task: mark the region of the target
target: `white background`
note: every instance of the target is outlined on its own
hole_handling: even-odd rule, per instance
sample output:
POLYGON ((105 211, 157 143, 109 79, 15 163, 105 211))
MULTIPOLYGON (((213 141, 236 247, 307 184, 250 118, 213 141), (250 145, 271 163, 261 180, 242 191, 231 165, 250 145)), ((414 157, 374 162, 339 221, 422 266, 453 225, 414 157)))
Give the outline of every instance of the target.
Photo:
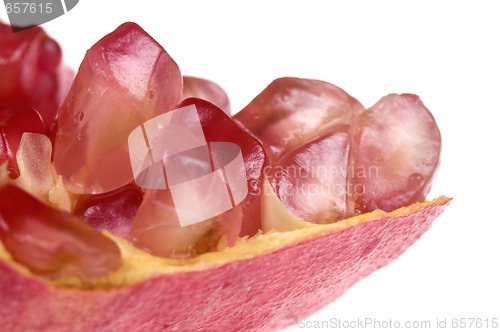
MULTIPOLYGON (((88 48, 99 39, 125 21, 136 21, 166 48, 185 74, 209 78, 223 86, 231 98, 233 111, 241 109, 274 78, 288 76, 322 79, 340 86, 368 107, 385 94, 408 92, 418 94, 435 116, 443 136, 442 162, 430 197, 444 194, 455 197, 451 205, 423 238, 396 261, 360 282, 337 301, 307 319, 314 320, 372 318, 380 320, 428 320, 435 324, 436 318, 447 319, 450 332, 452 318, 469 317, 485 319, 500 318, 499 226, 498 163, 500 71, 500 7, 493 1, 372 1, 332 2, 252 1, 244 2, 214 1, 112 1, 82 0, 71 12, 43 26, 62 44, 66 61, 76 69, 88 48)), ((295 325, 289 331, 305 331, 295 325)), ((1 8, 0 15, 5 21, 5 10, 1 8)))

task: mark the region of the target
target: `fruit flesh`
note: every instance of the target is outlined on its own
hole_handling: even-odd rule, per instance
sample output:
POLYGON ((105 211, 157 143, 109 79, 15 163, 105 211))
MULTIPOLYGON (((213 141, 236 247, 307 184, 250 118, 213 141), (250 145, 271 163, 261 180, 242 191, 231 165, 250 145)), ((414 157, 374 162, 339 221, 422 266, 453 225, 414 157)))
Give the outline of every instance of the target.
POLYGON ((0 110, 0 165, 7 161, 10 178, 17 178, 19 175, 19 168, 16 159, 16 155, 23 133, 27 132, 36 133, 44 133, 45 129, 41 118, 38 112, 30 108, 12 108, 10 109, 0 110))
POLYGON ((59 112, 54 150, 54 163, 56 171, 63 177, 65 185, 69 191, 81 194, 98 194, 116 189, 133 181, 127 144, 128 136, 133 129, 152 118, 175 108, 180 99, 182 91, 182 79, 178 66, 160 45, 135 23, 126 23, 117 28, 114 32, 103 38, 88 51, 76 76, 68 95, 59 112))
POLYGON ((185 259, 197 256, 204 253, 217 251, 222 237, 231 245, 235 243, 240 231, 242 218, 241 206, 236 207, 217 216, 192 225, 181 227, 176 212, 169 190, 149 190, 144 197, 144 201, 137 214, 127 239, 137 247, 156 256, 181 259, 185 259))
POLYGON ((274 161, 280 158, 286 153, 307 141, 323 133, 336 125, 350 123, 364 108, 358 101, 339 88, 332 84, 317 80, 286 77, 274 80, 267 87, 242 110, 235 115, 235 120, 257 136, 264 144, 271 160, 274 161))
POLYGON ((267 163, 267 158, 261 143, 249 134, 230 117, 210 103, 197 99, 189 99, 182 102, 181 106, 192 104, 196 105, 205 136, 208 142, 233 142, 237 144, 241 150, 245 166, 246 176, 248 187, 248 194, 245 200, 241 203, 243 214, 240 236, 252 236, 256 234, 260 226, 260 189, 262 186, 264 168, 267 163))
MULTIPOLYGON (((263 180, 263 170, 266 160, 263 149, 260 143, 236 124, 229 116, 217 107, 209 102, 194 98, 190 98, 182 102, 179 106, 184 107, 194 104, 205 138, 207 142, 226 142, 235 143, 240 148, 244 162, 248 189, 248 194, 241 204, 217 216, 189 226, 181 226, 175 208, 170 189, 151 190, 147 189, 145 194, 144 201, 139 209, 128 238, 137 246, 151 253, 164 257, 188 258, 209 251, 215 251, 226 245, 233 246, 239 236, 251 236, 256 234, 260 227, 260 193, 259 189, 263 180)), ((209 190, 209 188, 199 188, 203 190, 209 190)))
POLYGON ((57 115, 57 111, 61 101, 60 93, 66 89, 64 78, 67 74, 61 67, 61 50, 58 44, 52 39, 39 27, 35 27, 16 33, 12 33, 10 26, 0 23, 0 109, 15 108, 32 108, 39 112, 43 120, 46 130, 50 130, 57 115))
POLYGON ((183 89, 182 100, 190 98, 197 98, 202 99, 208 101, 212 103, 221 109, 229 115, 231 114, 229 98, 225 92, 220 86, 213 82, 208 80, 196 77, 188 76, 183 76, 183 89))
POLYGON ((116 235, 124 238, 129 233, 138 209, 143 200, 143 191, 134 184, 129 184, 108 193, 97 195, 91 195, 81 198, 77 204, 73 213, 76 216, 81 218, 95 229, 99 231, 107 230, 116 235))
POLYGON ((76 276, 84 280, 91 278, 104 276, 117 269, 121 264, 121 256, 117 246, 113 242, 96 231, 65 212, 49 207, 15 186, 11 185, 5 185, 0 188, 0 237, 4 245, 14 259, 30 269, 33 273, 53 278, 76 276))
POLYGON ((329 223, 338 221, 354 215, 353 205, 348 202, 350 196, 347 190, 349 178, 349 167, 351 151, 351 140, 348 126, 341 126, 330 133, 300 146, 280 159, 274 172, 275 177, 270 180, 275 181, 275 185, 278 196, 290 210, 301 219, 316 223, 329 223))
POLYGON ((423 201, 430 190, 432 178, 438 166, 441 147, 441 136, 433 117, 417 96, 409 94, 396 95, 392 94, 383 98, 360 116, 355 137, 355 162, 361 169, 369 171, 370 167, 376 167, 376 176, 359 176, 353 180, 367 190, 359 198, 362 211, 371 211, 378 208, 386 211, 390 211, 417 201, 423 201))

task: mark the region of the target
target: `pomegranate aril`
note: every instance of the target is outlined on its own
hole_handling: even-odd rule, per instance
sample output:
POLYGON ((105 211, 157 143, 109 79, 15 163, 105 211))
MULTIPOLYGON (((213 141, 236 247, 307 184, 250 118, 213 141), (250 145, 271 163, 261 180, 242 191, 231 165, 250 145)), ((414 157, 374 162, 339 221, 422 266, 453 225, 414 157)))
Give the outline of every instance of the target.
POLYGON ((193 104, 196 106, 201 123, 207 142, 231 142, 237 144, 241 150, 246 170, 246 178, 248 186, 248 194, 241 204, 243 213, 240 236, 253 236, 258 232, 261 226, 260 219, 260 206, 261 194, 264 176, 264 168, 267 163, 267 157, 261 143, 224 112, 209 102, 194 98, 182 101, 181 106, 193 104))
POLYGON ((441 139, 439 130, 432 115, 423 104, 418 96, 407 94, 398 95, 390 94, 382 99, 361 115, 354 133, 355 142, 354 147, 355 165, 365 170, 375 169, 375 172, 364 172, 365 176, 355 176, 354 180, 357 186, 362 186, 364 193, 358 197, 358 205, 362 213, 378 209, 388 211, 420 201, 424 200, 430 189, 432 178, 438 166, 441 146, 441 139))
POLYGON ((347 191, 351 170, 350 166, 351 140, 349 126, 340 125, 331 129, 332 132, 306 143, 291 151, 282 158, 273 169, 274 175, 271 179, 275 186, 278 196, 289 210, 304 220, 316 223, 331 223, 345 218, 354 214, 353 205, 347 201, 351 199, 347 191))
POLYGON ((87 196, 78 202, 73 214, 82 219, 98 231, 107 230, 117 236, 124 237, 128 234, 131 228, 139 207, 143 199, 143 190, 132 184, 130 184, 107 193, 87 196))
POLYGON ((54 164, 57 171, 63 178, 65 185, 69 191, 82 194, 95 194, 104 193, 121 187, 133 181, 128 150, 128 137, 131 131, 146 121, 175 108, 180 100, 182 89, 182 78, 177 65, 160 45, 135 23, 125 23, 99 41, 87 52, 68 95, 59 112, 54 150, 54 164))
POLYGON ((193 257, 206 252, 215 251, 222 236, 226 236, 228 242, 233 244, 238 235, 242 218, 240 205, 216 217, 194 224, 181 227, 173 201, 169 190, 146 190, 143 203, 140 207, 128 238, 134 245, 154 255, 163 257, 183 259, 193 257))
POLYGON ((61 51, 57 43, 52 39, 39 27, 35 27, 15 33, 11 31, 9 26, 0 23, 0 108, 26 108, 31 107, 37 110, 43 119, 45 127, 48 131, 54 122, 61 101, 60 94, 61 84, 59 75, 61 59, 61 51))
POLYGON ((228 114, 232 113, 231 112, 229 99, 225 91, 220 86, 213 82, 205 79, 195 77, 187 76, 183 76, 183 89, 182 100, 193 97, 205 100, 210 102, 217 106, 228 114))
POLYGON ((62 56, 62 52, 60 47, 58 43, 52 39, 47 37, 41 41, 39 58, 38 61, 39 68, 45 71, 49 71, 58 68, 61 62, 62 56))
POLYGON ((50 201, 50 191, 54 189, 55 182, 52 164, 51 162, 52 148, 51 142, 47 136, 43 134, 33 133, 23 133, 16 155, 16 159, 20 176, 12 182, 16 185, 40 200, 46 202, 50 201))
POLYGON ((11 178, 17 178, 19 174, 19 169, 16 160, 16 155, 22 135, 26 132, 37 133, 41 134, 45 132, 44 126, 41 117, 37 112, 30 108, 10 108, 5 110, 0 110, 0 164, 7 162, 11 178))
POLYGON ((68 277, 75 276, 83 280, 104 276, 118 269, 122 263, 120 250, 114 242, 96 231, 77 218, 65 212, 55 209, 44 204, 20 189, 12 185, 6 185, 0 188, 0 237, 5 248, 16 261, 22 264, 35 274, 53 278, 68 277))
MULTIPOLYGON (((173 198, 172 191, 168 189, 146 190, 144 200, 139 209, 128 238, 138 247, 159 256, 175 258, 186 258, 217 249, 219 243, 230 246, 235 243, 239 235, 247 235, 251 236, 257 233, 261 226, 260 221, 260 204, 261 186, 263 179, 263 168, 266 161, 263 148, 257 140, 242 129, 226 114, 216 106, 204 100, 190 98, 181 103, 180 107, 186 107, 194 105, 199 119, 183 118, 183 126, 191 128, 194 124, 190 121, 199 121, 207 144, 212 144, 220 142, 236 144, 241 150, 244 166, 238 176, 246 176, 246 182, 242 183, 248 187, 248 194, 239 204, 214 217, 209 217, 196 223, 182 225, 173 198)), ((190 181, 189 191, 193 195, 198 195, 199 201, 193 199, 189 196, 185 196, 187 200, 192 199, 192 210, 188 211, 192 215, 206 216, 206 210, 196 210, 197 204, 206 206, 214 197, 218 201, 223 201, 227 197, 209 196, 219 192, 228 195, 226 184, 221 191, 218 181, 190 181)), ((190 155, 186 154, 184 159, 178 159, 179 165, 183 165, 183 169, 193 168, 199 175, 198 179, 214 173, 204 174, 213 171, 213 165, 207 165, 190 155)), ((169 182, 175 183, 179 178, 168 172, 167 177, 169 182)), ((217 154, 212 150, 210 154, 214 163, 222 161, 213 156, 217 154)), ((156 154, 161 155, 159 150, 156 154)))
POLYGON ((241 111, 234 116, 235 120, 240 123, 262 141, 272 161, 276 161, 292 149, 325 133, 332 127, 339 124, 350 124, 364 109, 360 103, 341 89, 329 83, 317 80, 284 77, 275 80, 267 87, 241 111))

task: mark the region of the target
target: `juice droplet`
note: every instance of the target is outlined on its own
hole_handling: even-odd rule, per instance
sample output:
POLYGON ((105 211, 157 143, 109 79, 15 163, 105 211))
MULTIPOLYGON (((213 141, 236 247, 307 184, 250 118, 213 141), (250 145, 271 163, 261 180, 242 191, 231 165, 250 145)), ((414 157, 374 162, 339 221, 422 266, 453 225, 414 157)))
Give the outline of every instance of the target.
POLYGON ((416 188, 422 185, 424 178, 422 174, 418 173, 414 173, 410 175, 408 179, 408 186, 411 188, 416 188))
POLYGON ((15 179, 19 177, 20 175, 20 173, 14 168, 8 167, 9 176, 11 179, 15 179))
POLYGON ((150 90, 149 93, 149 98, 152 99, 153 99, 155 94, 153 90, 150 90))
POLYGON ((78 120, 81 121, 84 119, 84 113, 82 112, 81 111, 78 115, 78 120))

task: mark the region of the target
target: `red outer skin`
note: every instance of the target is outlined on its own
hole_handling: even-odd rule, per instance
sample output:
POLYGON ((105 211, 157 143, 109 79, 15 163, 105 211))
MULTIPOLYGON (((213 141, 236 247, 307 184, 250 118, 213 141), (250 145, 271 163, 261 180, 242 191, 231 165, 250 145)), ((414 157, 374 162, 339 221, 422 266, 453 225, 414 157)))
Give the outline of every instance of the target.
POLYGON ((0 326, 6 331, 269 331, 296 324, 299 317, 306 317, 337 298, 358 281, 397 258, 427 230, 449 201, 428 205, 405 216, 395 218, 385 217, 299 243, 262 256, 223 265, 209 270, 160 276, 135 285, 112 290, 87 291, 83 290, 56 289, 36 279, 22 275, 0 260, 0 326))

